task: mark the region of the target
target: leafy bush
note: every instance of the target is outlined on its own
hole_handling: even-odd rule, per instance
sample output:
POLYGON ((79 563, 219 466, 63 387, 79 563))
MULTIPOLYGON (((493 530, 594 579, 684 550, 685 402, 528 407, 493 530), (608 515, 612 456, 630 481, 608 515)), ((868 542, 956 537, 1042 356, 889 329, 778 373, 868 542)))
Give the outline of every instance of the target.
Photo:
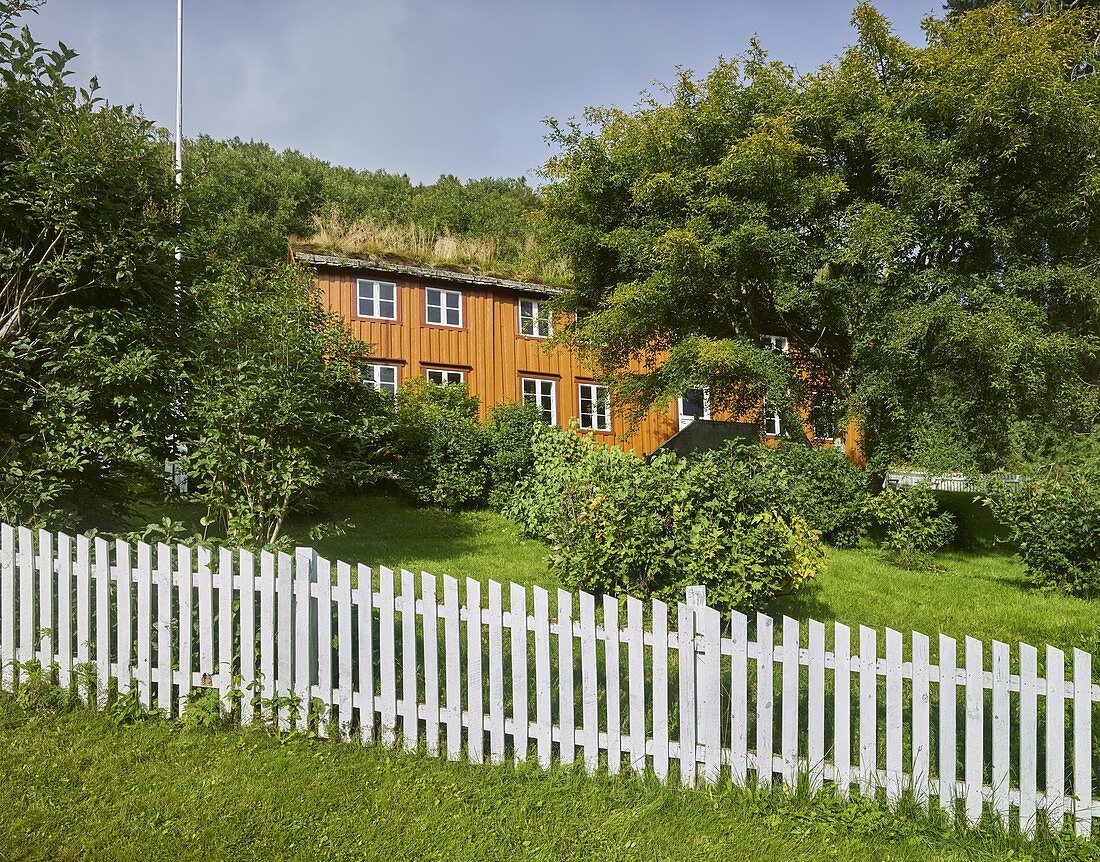
POLYGON ((663 452, 648 462, 565 431, 541 428, 535 435, 532 473, 519 483, 506 511, 528 534, 547 541, 551 547, 550 567, 567 586, 602 592, 650 595, 670 601, 682 600, 687 585, 705 585, 711 605, 745 609, 760 607, 776 595, 792 591, 821 570, 824 554, 817 535, 800 517, 774 510, 770 478, 758 460, 733 460, 723 451, 688 460, 663 452))
POLYGON ((1001 522, 1006 525, 1030 576, 1037 585, 1079 596, 1094 596, 1100 594, 1100 464, 1094 460, 1077 465, 1053 467, 1027 481, 1019 491, 1006 491, 988 498, 987 503, 1001 522))
POLYGON ((782 491, 787 507, 805 520, 812 529, 819 531, 824 540, 837 547, 851 547, 857 545, 867 530, 867 506, 870 496, 864 472, 848 460, 843 453, 831 447, 811 447, 803 445, 790 445, 773 448, 752 447, 763 459, 765 467, 774 478, 776 495, 782 491))
POLYGON ((502 508, 510 499, 517 483, 530 472, 533 462, 532 440, 536 428, 544 424, 540 412, 533 404, 503 403, 493 407, 490 419, 484 429, 487 451, 488 489, 487 502, 495 508, 502 508))
POLYGON ((935 496, 927 486, 919 485, 909 489, 885 489, 869 501, 869 512, 883 532, 881 545, 895 563, 905 568, 922 569, 930 567, 930 554, 949 542, 955 531, 955 520, 951 513, 939 511, 935 496))
POLYGON ((419 502, 454 510, 484 502, 488 481, 486 433, 478 420, 478 399, 469 395, 465 384, 439 386, 421 378, 410 378, 401 385, 397 394, 396 421, 393 437, 396 482, 401 491, 419 502))

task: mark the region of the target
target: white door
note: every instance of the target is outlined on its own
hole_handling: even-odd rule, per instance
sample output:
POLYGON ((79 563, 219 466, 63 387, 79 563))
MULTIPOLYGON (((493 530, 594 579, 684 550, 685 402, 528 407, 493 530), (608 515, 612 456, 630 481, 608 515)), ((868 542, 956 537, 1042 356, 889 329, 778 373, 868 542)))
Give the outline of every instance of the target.
POLYGON ((679 428, 684 428, 696 419, 710 419, 709 391, 705 388, 693 388, 685 391, 683 395, 678 399, 679 421, 679 428))

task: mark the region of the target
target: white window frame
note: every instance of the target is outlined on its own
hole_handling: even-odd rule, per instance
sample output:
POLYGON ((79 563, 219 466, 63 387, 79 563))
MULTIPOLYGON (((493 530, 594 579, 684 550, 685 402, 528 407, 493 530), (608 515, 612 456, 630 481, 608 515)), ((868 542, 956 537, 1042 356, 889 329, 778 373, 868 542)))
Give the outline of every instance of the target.
POLYGON ((608 388, 594 383, 578 383, 578 417, 581 430, 608 432, 612 431, 610 398, 608 388), (586 412, 583 405, 587 399, 593 407, 586 412), (585 389, 591 390, 586 399, 585 389), (602 399, 599 393, 603 392, 602 399))
POLYGON ((463 324, 462 291, 431 287, 425 289, 425 322, 431 325, 453 328, 461 328, 463 324), (447 313, 449 309, 447 301, 448 296, 457 297, 457 305, 458 319, 457 323, 451 323, 447 321, 447 313), (430 300, 432 292, 438 292, 440 301, 438 305, 433 305, 430 300), (438 310, 440 320, 432 320, 432 309, 438 310))
POLYGON ((386 391, 396 396, 399 380, 399 374, 397 365, 382 363, 370 363, 364 367, 361 376, 362 381, 379 391, 386 391), (393 374, 392 384, 381 379, 381 370, 390 370, 393 374))
POLYGON ((711 414, 709 392, 709 388, 705 387, 690 387, 690 389, 701 390, 703 397, 703 410, 701 415, 697 417, 693 414, 689 414, 685 411, 683 394, 677 399, 678 415, 678 424, 681 429, 692 423, 697 418, 705 420, 711 420, 711 414))
POLYGON ((544 419, 546 419, 545 407, 541 400, 547 396, 544 386, 549 386, 550 411, 552 415, 548 424, 553 427, 558 425, 557 380, 541 377, 520 377, 520 384, 521 402, 525 404, 532 403, 538 408, 544 419), (528 401, 527 385, 530 381, 534 386, 533 401, 528 401))
POLYGON ((397 283, 380 281, 371 279, 357 279, 356 296, 356 313, 359 318, 397 321, 397 283), (381 313, 381 302, 392 302, 393 314, 388 316, 381 313), (363 304, 365 300, 371 302, 372 313, 363 314, 363 304), (391 295, 391 299, 385 299, 381 296, 382 288, 389 288, 391 295), (364 295, 364 288, 369 288, 369 297, 364 295))
POLYGON ((770 349, 783 354, 789 354, 789 342, 787 336, 771 335, 766 334, 761 336, 762 346, 766 349, 770 349))
POLYGON ((431 367, 425 368, 425 377, 431 382, 441 385, 450 385, 465 383, 465 372, 461 370, 431 367), (441 379, 437 381, 432 379, 433 374, 439 375, 441 379))
POLYGON ((765 397, 763 404, 764 418, 764 435, 767 437, 781 437, 783 433, 781 415, 776 411, 769 411, 769 406, 765 397), (768 431, 769 422, 774 423, 774 431, 768 431))
POLYGON ((521 335, 534 338, 550 338, 553 334, 553 328, 552 315, 548 300, 527 298, 520 298, 519 303, 519 325, 521 335), (525 305, 530 312, 525 314, 525 305), (525 328, 526 323, 530 328, 525 328))
POLYGON ((811 394, 810 423, 815 440, 836 440, 839 436, 839 425, 835 419, 835 413, 836 399, 834 393, 818 390, 811 394), (825 411, 831 421, 833 433, 826 436, 818 436, 818 420, 821 411, 825 411))

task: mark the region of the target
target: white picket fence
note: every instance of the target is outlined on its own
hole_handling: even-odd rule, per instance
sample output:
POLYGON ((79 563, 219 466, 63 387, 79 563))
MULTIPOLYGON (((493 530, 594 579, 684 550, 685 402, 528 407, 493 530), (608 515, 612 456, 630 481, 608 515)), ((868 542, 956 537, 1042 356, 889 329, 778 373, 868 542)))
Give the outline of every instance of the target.
POLYGON ((565 592, 488 582, 485 603, 480 582, 453 579, 329 562, 310 551, 274 555, 104 541, 0 525, 0 654, 5 688, 14 686, 28 661, 55 667, 61 686, 95 677, 100 700, 110 679, 120 693, 135 692, 143 707, 178 715, 197 688, 216 689, 246 723, 265 715, 287 724, 479 762, 536 759, 542 766, 579 761, 590 771, 644 771, 688 785, 719 780, 831 784, 840 792, 882 793, 893 804, 907 794, 977 822, 984 810, 1031 833, 1040 811, 1056 829, 1069 817, 1078 834, 1087 835, 1100 811, 1095 786, 1094 704, 1100 702, 1090 654, 1074 649, 1069 680, 1063 651, 1047 646, 1041 676, 1035 647, 965 639, 961 666, 955 639, 885 631, 883 653, 878 631, 861 626, 855 653, 849 626, 821 624, 790 619, 726 614, 706 606, 698 589, 676 605, 565 592))

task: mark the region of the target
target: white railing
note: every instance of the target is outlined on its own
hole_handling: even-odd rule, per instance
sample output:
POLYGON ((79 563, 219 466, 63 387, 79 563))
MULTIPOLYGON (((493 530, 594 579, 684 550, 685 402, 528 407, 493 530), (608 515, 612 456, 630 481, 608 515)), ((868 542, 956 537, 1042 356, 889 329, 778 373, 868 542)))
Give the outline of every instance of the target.
POLYGON ((1088 835, 1100 809, 1094 785, 1093 711, 1100 689, 1092 680, 1092 655, 1074 649, 1069 679, 1062 650, 965 639, 961 659, 954 638, 884 632, 860 626, 855 651, 847 625, 718 613, 696 588, 676 606, 650 602, 488 582, 485 602, 480 582, 424 575, 329 562, 304 549, 294 556, 123 543, 1 526, 0 531, 0 653, 5 687, 12 687, 30 661, 54 667, 63 687, 96 678, 91 694, 104 699, 107 681, 148 708, 178 715, 197 688, 215 689, 245 723, 264 716, 303 728, 481 762, 535 758, 543 767, 578 760, 590 771, 647 771, 685 784, 758 781, 884 794, 891 804, 908 794, 976 821, 985 809, 1031 832, 1040 811, 1058 828, 1068 816, 1079 834, 1088 835))

